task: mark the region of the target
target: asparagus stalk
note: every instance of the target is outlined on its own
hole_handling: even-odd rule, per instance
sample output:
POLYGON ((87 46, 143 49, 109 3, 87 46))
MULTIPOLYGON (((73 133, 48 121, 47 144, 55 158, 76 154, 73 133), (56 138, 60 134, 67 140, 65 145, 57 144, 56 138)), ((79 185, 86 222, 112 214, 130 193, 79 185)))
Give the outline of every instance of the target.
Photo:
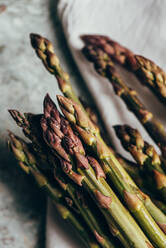
POLYGON ((138 185, 140 189, 144 189, 145 185, 143 178, 142 176, 141 178, 140 172, 138 167, 137 169, 137 164, 126 159, 122 156, 116 152, 110 147, 111 152, 112 152, 118 161, 127 172, 136 184, 137 185, 138 185))
MULTIPOLYGON (((92 212, 88 207, 86 203, 86 198, 85 200, 84 196, 80 190, 79 190, 70 183, 69 182, 65 184, 65 192, 66 190, 77 208, 79 212, 85 221, 95 237, 96 241, 97 241, 100 243, 101 247, 108 248, 115 248, 115 246, 103 232, 100 225, 97 222, 92 212)), ((75 183, 76 177, 75 179, 76 174, 71 177, 75 183)), ((58 178, 58 181, 62 180, 58 178)), ((64 164, 66 162, 64 161, 63 161, 64 164)), ((62 161, 60 162, 62 163, 62 161)), ((60 183, 61 185, 61 182, 60 183)))
POLYGON ((101 138, 98 138, 93 130, 92 124, 88 118, 77 103, 73 102, 73 101, 61 96, 57 96, 58 100, 61 110, 69 121, 74 124, 74 126, 84 141, 96 154, 102 163, 103 167, 108 179, 109 178, 116 188, 132 213, 136 218, 140 224, 143 229, 153 241, 156 245, 160 246, 165 245, 165 235, 159 228, 145 207, 142 197, 140 192, 133 181, 114 156, 101 138), (135 205, 131 204, 133 199, 135 205))
POLYGON ((86 247, 93 248, 99 248, 98 244, 93 241, 86 229, 77 219, 70 210, 70 209, 65 206, 63 196, 63 192, 59 189, 52 186, 46 176, 38 169, 36 160, 35 158, 29 150, 27 144, 22 140, 13 134, 11 133, 9 134, 10 138, 9 145, 16 158, 18 161, 19 166, 28 174, 32 175, 40 189, 46 193, 52 200, 56 207, 62 218, 71 224, 77 232, 84 243, 86 247))
POLYGON ((135 114, 138 119, 142 124, 147 131, 154 140, 161 150, 164 158, 166 158, 166 132, 163 125, 156 119, 150 111, 145 108, 147 107, 145 107, 137 96, 137 93, 126 85, 117 72, 110 56, 100 48, 97 46, 88 45, 83 48, 83 52, 87 59, 93 63, 96 71, 101 75, 109 79, 109 80, 113 87, 116 94, 124 101, 128 108, 130 110, 135 114))
MULTIPOLYGON (((56 151, 61 158, 61 165, 65 173, 72 179, 74 173, 74 180, 77 184, 86 188, 92 196, 96 203, 96 200, 101 211, 104 215, 109 225, 114 225, 114 235, 118 235, 118 237, 124 246, 127 247, 135 246, 136 247, 141 245, 147 247, 147 241, 144 235, 134 220, 129 213, 123 206, 105 180, 105 175, 102 169, 98 163, 94 158, 90 158, 86 156, 85 151, 80 140, 76 135, 71 128, 68 121, 63 118, 59 113, 55 105, 48 95, 47 95, 44 101, 44 113, 47 113, 42 119, 41 123, 43 130, 43 135, 46 142, 51 148, 56 151), (62 157, 62 152, 58 152, 63 148, 66 153, 65 155, 64 151, 62 157)), ((82 112, 87 116, 84 111, 82 112)))
POLYGON ((99 47, 106 53, 111 57, 118 63, 124 66, 135 74, 142 84, 150 88, 160 101, 166 103, 166 75, 164 71, 152 61, 142 56, 136 55, 131 51, 108 37, 100 35, 84 35, 81 37, 85 44, 96 46, 99 47))
MULTIPOLYGON (((28 138, 32 141, 37 153, 37 158, 40 158, 40 161, 44 162, 45 164, 49 162, 50 166, 56 170, 57 170, 57 165, 55 162, 55 157, 51 155, 49 150, 42 138, 41 128, 38 127, 40 123, 41 115, 37 115, 37 116, 31 114, 27 120, 28 115, 27 113, 25 118, 22 114, 15 110, 10 110, 10 112, 14 118, 18 125, 22 127, 24 132, 28 138), (39 150, 41 152, 38 154, 39 150), (34 125, 35 123, 35 127, 34 129, 34 125)), ((69 194, 78 210, 87 224, 97 240, 101 236, 104 238, 100 245, 105 248, 112 247, 114 247, 113 243, 106 237, 103 232, 96 220, 92 212, 86 205, 87 204, 82 204, 82 202, 86 203, 85 199, 83 199, 84 197, 79 191, 76 187, 75 187, 69 182, 65 182, 64 184, 64 179, 62 173, 59 172, 55 174, 55 176, 60 186, 69 194), (79 198, 81 194, 81 202, 79 198)), ((58 150, 60 154, 64 154, 63 149, 59 148, 58 150)), ((72 179, 74 180, 76 175, 74 175, 76 174, 72 175, 72 179)), ((48 168, 49 166, 45 167, 48 168)))
POLYGON ((66 97, 72 99, 81 105, 81 103, 75 93, 72 87, 70 82, 69 75, 65 72, 63 70, 60 65, 60 64, 59 60, 54 51, 54 50, 53 46, 51 42, 45 38, 37 34, 30 34, 30 38, 32 47, 35 49, 36 53, 38 56, 42 61, 47 70, 56 77, 60 89, 66 97))
POLYGON ((115 126, 115 130, 117 135, 121 141, 122 144, 125 149, 130 152, 135 159, 139 165, 141 170, 147 172, 147 176, 151 178, 153 177, 153 179, 155 182, 157 191, 160 193, 164 201, 166 202, 166 176, 161 166, 161 161, 159 156, 155 150, 153 146, 144 141, 141 135, 138 130, 132 128, 126 125, 122 126, 117 125, 119 126, 115 126))

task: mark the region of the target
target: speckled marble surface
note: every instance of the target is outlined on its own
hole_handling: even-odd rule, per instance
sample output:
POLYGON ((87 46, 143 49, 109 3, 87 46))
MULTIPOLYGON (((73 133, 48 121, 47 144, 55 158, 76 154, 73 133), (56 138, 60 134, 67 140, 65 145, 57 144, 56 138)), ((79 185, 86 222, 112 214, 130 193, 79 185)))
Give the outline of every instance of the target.
MULTIPOLYGON (((35 0, 0 0, 0 4, 6 4, 7 8, 5 12, 0 14, 0 248, 44 248, 45 231, 44 227, 46 207, 46 200, 37 188, 33 181, 29 178, 16 166, 16 162, 13 157, 8 151, 6 144, 7 134, 7 128, 22 136, 19 129, 11 119, 7 111, 8 108, 15 108, 25 112, 32 112, 36 113, 42 111, 42 100, 47 91, 55 99, 55 94, 60 93, 56 85, 54 77, 47 73, 36 56, 30 45, 29 38, 29 33, 33 32, 38 33, 47 37, 54 42, 56 51, 64 67, 70 74, 75 87, 77 88, 77 80, 79 75, 69 53, 64 37, 60 23, 58 19, 56 9, 57 1, 35 0)), ((81 92, 85 91, 82 88, 81 92)))

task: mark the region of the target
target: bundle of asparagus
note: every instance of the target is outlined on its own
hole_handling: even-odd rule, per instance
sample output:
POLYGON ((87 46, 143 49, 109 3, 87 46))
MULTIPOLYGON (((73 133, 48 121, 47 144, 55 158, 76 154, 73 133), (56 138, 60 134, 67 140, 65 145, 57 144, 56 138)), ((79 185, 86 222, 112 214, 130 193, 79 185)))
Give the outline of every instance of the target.
MULTIPOLYGON (((65 219, 72 224, 80 235, 87 247, 99 247, 110 248, 108 247, 146 248, 155 247, 162 248, 166 247, 166 217, 164 213, 165 206, 161 199, 155 198, 155 190, 159 191, 161 196, 165 197, 165 175, 160 164, 160 159, 152 149, 145 147, 143 140, 139 137, 132 137, 127 139, 126 147, 128 148, 131 140, 134 148, 138 144, 137 139, 142 144, 138 155, 135 151, 136 162, 142 161, 143 164, 151 173, 155 171, 154 180, 156 180, 156 187, 153 192, 146 186, 146 182, 137 164, 131 163, 116 153, 102 137, 103 132, 98 125, 96 116, 89 107, 84 107, 74 92, 70 83, 69 75, 62 69, 50 41, 45 38, 35 34, 31 34, 31 43, 38 56, 42 61, 48 71, 56 77, 59 87, 64 96, 57 96, 58 101, 62 114, 58 110, 55 104, 47 93, 43 103, 44 109, 43 114, 36 115, 28 113, 22 114, 16 110, 9 110, 11 115, 31 143, 27 143, 12 133, 9 133, 9 146, 17 159, 20 167, 28 174, 32 175, 38 185, 53 201, 57 210, 61 215, 65 219)), ((111 60, 106 57, 102 50, 97 48, 95 44, 95 51, 92 46, 85 49, 90 55, 91 60, 96 63, 96 67, 99 72, 111 78, 117 92, 130 102, 137 100, 136 96, 130 91, 124 93, 126 88, 118 77, 111 60)), ((142 105, 138 103, 136 106, 137 114, 145 121, 150 121, 149 112, 147 113, 142 105)))

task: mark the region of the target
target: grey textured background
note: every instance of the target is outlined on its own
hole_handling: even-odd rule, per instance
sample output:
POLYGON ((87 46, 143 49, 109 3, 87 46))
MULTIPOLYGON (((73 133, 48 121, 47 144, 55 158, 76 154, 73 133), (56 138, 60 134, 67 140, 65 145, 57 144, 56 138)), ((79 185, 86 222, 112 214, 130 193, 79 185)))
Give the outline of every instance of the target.
MULTIPOLYGON (((6 109, 15 108, 21 111, 38 113, 42 111, 42 103, 44 95, 48 92, 55 100, 55 95, 60 93, 57 87, 56 82, 53 76, 49 74, 41 64, 30 45, 29 38, 29 33, 33 32, 38 33, 50 39, 54 43, 56 52, 60 58, 64 69, 70 73, 75 88, 78 89, 78 77, 80 83, 80 78, 67 47, 59 20, 58 20, 56 8, 57 6, 57 1, 35 0, 0 0, 0 4, 6 4, 7 8, 5 12, 0 15, 0 248, 44 248, 45 230, 45 225, 46 199, 39 191, 33 181, 29 178, 17 167, 16 162, 13 157, 9 152, 6 145, 7 135, 7 128, 22 136, 21 132, 9 115, 6 109)), ((79 90, 86 91, 79 82, 79 90)))

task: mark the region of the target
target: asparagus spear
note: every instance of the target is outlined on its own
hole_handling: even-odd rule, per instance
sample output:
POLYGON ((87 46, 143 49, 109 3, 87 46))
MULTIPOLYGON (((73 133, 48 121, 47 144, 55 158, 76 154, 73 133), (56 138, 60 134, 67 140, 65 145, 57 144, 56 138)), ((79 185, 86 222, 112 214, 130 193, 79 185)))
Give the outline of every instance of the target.
POLYGON ((166 132, 163 125, 156 119, 150 111, 148 111, 137 96, 137 93, 133 90, 129 88, 121 78, 117 72, 111 58, 100 48, 96 46, 86 46, 83 48, 83 52, 87 59, 93 63, 97 72, 101 75, 108 78, 111 83, 112 84, 116 94, 121 97, 129 109, 133 112, 156 143, 160 148, 162 152, 164 158, 166 158, 166 132))
POLYGON ((94 158, 90 158, 86 156, 85 151, 80 140, 73 131, 70 126, 68 121, 61 116, 58 111, 55 105, 48 95, 47 95, 44 101, 44 111, 45 115, 42 119, 41 123, 43 130, 43 135, 46 142, 54 151, 56 151, 61 158, 61 164, 64 171, 72 180, 73 172, 75 176, 74 181, 78 184, 86 188, 92 196, 95 202, 97 202, 99 207, 101 211, 104 215, 109 225, 114 226, 114 235, 118 235, 118 237, 122 243, 126 247, 136 247, 138 246, 147 247, 147 241, 144 235, 134 220, 129 213, 123 206, 105 180, 105 175, 103 171, 100 166, 94 158), (58 150, 62 148, 62 146, 66 154, 63 151, 63 157, 60 151, 58 150))
POLYGON ((38 56, 42 61, 47 70, 56 77, 60 89, 66 97, 72 99, 80 104, 82 104, 81 103, 73 90, 70 82, 69 75, 65 72, 63 70, 60 65, 60 64, 59 60, 54 51, 54 50, 53 46, 51 42, 45 38, 37 34, 30 34, 30 38, 32 47, 35 49, 36 53, 38 56))
MULTIPOLYGON (((88 226, 94 235, 96 240, 100 243, 101 247, 108 248, 114 248, 115 246, 103 232, 101 227, 96 220, 91 209, 89 209, 86 203, 86 199, 84 197, 83 193, 73 185, 69 182, 65 184, 65 191, 67 191, 78 210, 83 218, 86 222, 88 226)), ((72 178, 74 182, 78 182, 80 179, 79 180, 77 175, 77 180, 76 178, 76 174, 75 174, 70 177, 72 178)), ((65 164, 65 161, 61 162, 63 161, 60 162, 65 164)), ((58 178, 58 181, 62 180, 58 178)))
POLYGON ((138 185, 140 189, 142 189, 146 186, 145 185, 143 178, 141 177, 139 169, 137 168, 137 164, 128 160, 129 159, 126 159, 122 156, 116 152, 110 147, 111 154, 112 152, 116 158, 122 166, 127 172, 136 184, 137 185, 138 185))
POLYGON ((166 202, 166 176, 163 171, 161 165, 161 161, 159 156, 155 150, 153 146, 144 141, 141 135, 138 130, 132 128, 126 125, 122 126, 119 125, 114 127, 117 135, 121 141, 122 144, 125 149, 130 152, 140 166, 140 169, 146 172, 147 172, 148 177, 153 177, 154 180, 156 184, 156 188, 158 192, 162 195, 164 201, 166 202))
POLYGON ((115 61, 124 66, 135 74, 142 84, 143 84, 151 89, 155 95, 157 95, 160 101, 166 103, 166 75, 164 71, 152 61, 142 56, 136 55, 131 51, 108 37, 100 35, 84 35, 81 37, 85 44, 96 46, 99 47, 106 53, 115 60, 115 61))
POLYGON ((46 176, 38 169, 36 160, 35 158, 29 150, 27 144, 22 140, 13 134, 11 133, 9 134, 10 138, 9 145, 16 158, 18 161, 19 166, 28 174, 32 175, 40 189, 43 191, 51 198, 55 205, 62 218, 71 224, 75 229, 84 243, 86 247, 93 248, 99 248, 98 244, 93 241, 86 229, 77 219, 70 210, 70 209, 65 206, 63 196, 63 192, 59 189, 52 186, 46 176))
POLYGON ((57 96, 58 100, 61 110, 69 121, 73 123, 78 132, 84 141, 96 154, 102 163, 103 164, 103 168, 107 176, 111 181, 114 185, 135 217, 136 217, 144 231, 146 232, 154 243, 159 246, 165 245, 165 235, 163 234, 150 215, 144 205, 144 202, 140 193, 132 179, 131 179, 127 173, 116 159, 114 155, 110 151, 110 150, 106 145, 103 140, 98 138, 93 130, 92 124, 88 118, 77 103, 73 102, 73 101, 61 96, 57 96), (135 200, 135 205, 131 204, 131 200, 135 200), (152 236, 152 231, 154 233, 152 236), (157 237, 157 236, 159 237, 159 241, 157 237), (156 235, 158 233, 159 235, 156 235))

